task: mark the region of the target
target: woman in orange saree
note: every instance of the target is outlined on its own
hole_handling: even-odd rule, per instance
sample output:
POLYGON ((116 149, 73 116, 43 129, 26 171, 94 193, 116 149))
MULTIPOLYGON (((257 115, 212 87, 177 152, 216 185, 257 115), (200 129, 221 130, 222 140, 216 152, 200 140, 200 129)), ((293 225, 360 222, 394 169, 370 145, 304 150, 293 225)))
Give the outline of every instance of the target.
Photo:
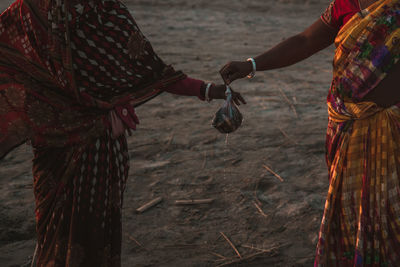
MULTIPOLYGON (((37 266, 81 267, 121 266, 121 210, 129 165, 127 144, 124 132, 135 128, 139 122, 134 108, 165 91, 178 94, 197 96, 201 99, 224 98, 225 86, 216 86, 193 79, 165 64, 153 50, 151 44, 143 35, 126 7, 119 0, 18 0, 0 15, 0 159, 15 147, 29 140, 34 148, 33 172, 38 244, 37 249, 37 266)), ((239 94, 235 93, 235 101, 244 101, 239 94)))
POLYGON ((400 33, 400 4, 398 0, 360 1, 346 1, 338 0, 333 2, 321 18, 301 34, 292 37, 259 56, 246 62, 231 62, 221 69, 222 77, 229 83, 236 79, 254 75, 256 70, 265 70, 288 66, 309 56, 335 42, 336 50, 333 62, 333 78, 327 101, 329 117, 326 142, 326 157, 329 173, 330 184, 319 234, 315 262, 314 266, 398 266, 400 259, 400 93, 397 88, 399 83, 400 33), (360 10, 351 14, 351 10, 358 5, 360 10), (342 16, 336 16, 333 10, 342 12, 342 16), (339 19, 331 23, 335 17, 339 19))

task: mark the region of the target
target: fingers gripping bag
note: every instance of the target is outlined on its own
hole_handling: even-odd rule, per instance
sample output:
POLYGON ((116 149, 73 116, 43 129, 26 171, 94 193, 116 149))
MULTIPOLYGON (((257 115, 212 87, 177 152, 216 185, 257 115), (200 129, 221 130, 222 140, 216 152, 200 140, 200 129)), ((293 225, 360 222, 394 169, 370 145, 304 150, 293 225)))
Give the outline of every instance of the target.
POLYGON ((243 117, 235 103, 233 101, 232 91, 228 85, 225 93, 227 97, 223 105, 216 113, 213 120, 212 124, 219 132, 224 133, 231 133, 240 127, 243 120, 243 117))

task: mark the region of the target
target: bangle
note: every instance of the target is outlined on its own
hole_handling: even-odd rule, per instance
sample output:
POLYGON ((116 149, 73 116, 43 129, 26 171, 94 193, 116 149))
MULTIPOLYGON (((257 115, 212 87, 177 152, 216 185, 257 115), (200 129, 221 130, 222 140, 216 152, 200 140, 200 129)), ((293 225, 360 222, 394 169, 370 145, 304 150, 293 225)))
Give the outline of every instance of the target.
POLYGON ((212 83, 208 83, 205 90, 205 99, 208 103, 209 102, 213 99, 210 99, 209 95, 209 91, 212 85, 212 83))
POLYGON ((252 65, 252 71, 247 77, 250 79, 254 77, 256 72, 256 63, 254 59, 252 58, 248 58, 247 61, 251 61, 252 65))

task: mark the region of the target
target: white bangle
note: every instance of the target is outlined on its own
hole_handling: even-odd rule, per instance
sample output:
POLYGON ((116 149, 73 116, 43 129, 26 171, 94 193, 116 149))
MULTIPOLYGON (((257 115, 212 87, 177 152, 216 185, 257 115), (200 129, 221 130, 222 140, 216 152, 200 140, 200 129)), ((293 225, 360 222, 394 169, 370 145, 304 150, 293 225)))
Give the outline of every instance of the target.
POLYGON ((254 59, 252 58, 248 58, 247 61, 251 61, 252 65, 252 71, 247 77, 250 79, 254 77, 256 72, 256 63, 254 59))
POLYGON ((208 103, 209 102, 213 99, 210 99, 209 95, 209 91, 212 85, 212 83, 208 83, 205 90, 205 99, 208 103))

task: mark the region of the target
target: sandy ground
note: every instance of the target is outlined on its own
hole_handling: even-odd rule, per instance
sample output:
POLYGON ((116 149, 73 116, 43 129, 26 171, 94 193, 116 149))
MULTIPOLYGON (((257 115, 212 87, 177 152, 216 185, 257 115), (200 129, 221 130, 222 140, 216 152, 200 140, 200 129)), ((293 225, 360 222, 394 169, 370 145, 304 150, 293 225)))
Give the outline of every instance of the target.
MULTIPOLYGON (((215 266, 237 260, 236 253, 222 235, 221 232, 234 244, 243 258, 240 264, 233 264, 228 266, 312 266, 318 231, 328 185, 324 154, 324 142, 327 119, 325 100, 330 83, 333 52, 332 47, 297 65, 281 70, 259 73, 253 80, 236 82, 233 88, 243 93, 249 104, 240 108, 245 118, 242 128, 227 137, 211 127, 211 119, 223 101, 215 101, 210 104, 194 99, 165 94, 137 109, 142 122, 137 132, 128 138, 131 160, 131 170, 126 192, 123 213, 123 266, 215 266), (187 206, 176 206, 174 200, 212 198, 214 202, 210 204, 187 206), (142 214, 135 214, 136 208, 161 195, 163 202, 142 214), (284 179, 282 183, 262 166, 267 165, 284 179), (251 256, 257 252, 262 252, 257 256, 251 256)), ((316 19, 329 3, 325 0, 247 0, 186 1, 182 0, 139 0, 126 2, 144 33, 164 60, 193 77, 212 81, 221 82, 217 70, 228 61, 244 59, 259 54, 279 41, 302 30, 316 19)), ((35 241, 34 202, 32 190, 31 161, 32 156, 30 147, 24 144, 0 162, 0 266, 27 266, 34 249, 35 241)), ((4 9, 10 1, 0 0, 0 9, 4 9)))

